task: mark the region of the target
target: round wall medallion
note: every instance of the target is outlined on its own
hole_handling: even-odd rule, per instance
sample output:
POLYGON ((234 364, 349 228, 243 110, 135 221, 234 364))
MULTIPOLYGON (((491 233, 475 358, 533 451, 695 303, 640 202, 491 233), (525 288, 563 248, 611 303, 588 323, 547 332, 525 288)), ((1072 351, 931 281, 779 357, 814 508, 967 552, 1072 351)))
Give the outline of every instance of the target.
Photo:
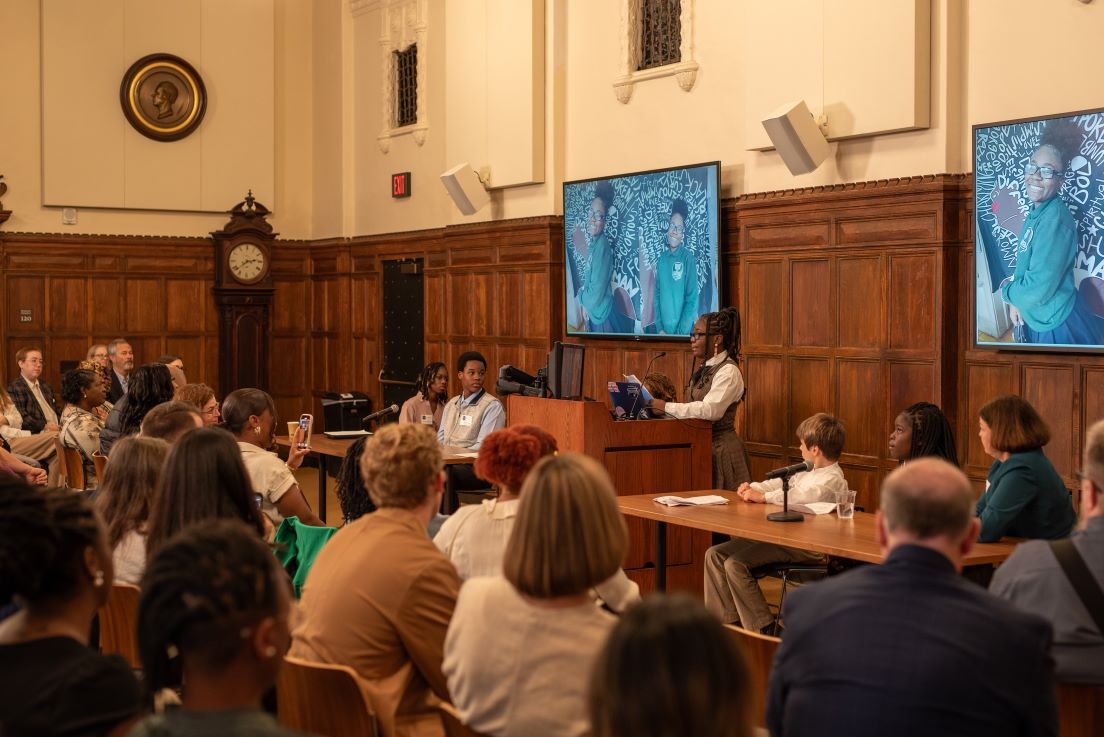
POLYGON ((196 129, 202 121, 206 107, 206 91, 202 79, 189 63, 173 55, 160 53, 143 57, 130 66, 123 78, 120 88, 120 99, 124 114, 132 126, 141 134, 158 141, 173 141, 186 137, 196 129))

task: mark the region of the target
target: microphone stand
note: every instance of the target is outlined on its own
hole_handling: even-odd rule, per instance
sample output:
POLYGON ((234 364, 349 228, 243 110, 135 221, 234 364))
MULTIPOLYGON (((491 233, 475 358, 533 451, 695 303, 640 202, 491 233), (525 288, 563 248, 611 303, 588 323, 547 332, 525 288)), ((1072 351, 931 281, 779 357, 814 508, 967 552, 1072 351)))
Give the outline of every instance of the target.
POLYGON ((788 508, 788 502, 789 482, 792 474, 787 474, 782 477, 783 502, 783 511, 771 513, 767 515, 767 520, 778 522, 804 522, 804 515, 799 512, 790 511, 788 508))

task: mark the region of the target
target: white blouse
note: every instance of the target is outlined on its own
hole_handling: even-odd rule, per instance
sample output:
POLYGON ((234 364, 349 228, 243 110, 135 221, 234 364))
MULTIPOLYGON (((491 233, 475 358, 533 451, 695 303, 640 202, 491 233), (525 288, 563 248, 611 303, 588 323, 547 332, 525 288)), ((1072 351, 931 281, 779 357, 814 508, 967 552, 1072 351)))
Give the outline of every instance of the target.
MULTIPOLYGON (((744 392, 744 381, 741 373, 735 364, 727 364, 720 367, 713 376, 711 387, 704 398, 698 401, 678 403, 674 402, 666 402, 665 409, 666 414, 679 419, 698 419, 714 422, 720 419, 731 404, 740 400, 744 392)), ((706 361, 706 366, 713 366, 727 360, 727 352, 722 351, 706 361)))

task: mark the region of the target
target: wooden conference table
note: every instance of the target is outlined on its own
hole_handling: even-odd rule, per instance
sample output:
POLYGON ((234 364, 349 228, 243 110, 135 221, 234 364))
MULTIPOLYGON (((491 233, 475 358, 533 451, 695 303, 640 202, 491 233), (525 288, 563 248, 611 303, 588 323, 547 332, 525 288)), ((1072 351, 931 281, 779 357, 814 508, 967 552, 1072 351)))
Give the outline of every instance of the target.
MULTIPOLYGON (((656 521, 656 591, 662 591, 666 589, 667 528, 669 524, 818 552, 839 557, 871 563, 880 563, 883 559, 876 535, 874 513, 855 512, 854 519, 840 519, 834 514, 812 516, 806 514, 803 522, 772 522, 765 517, 771 511, 778 511, 776 506, 743 502, 734 492, 722 490, 706 490, 674 494, 683 497, 719 495, 729 498, 729 504, 721 505, 668 507, 653 500, 659 493, 616 497, 622 514, 656 521)), ((978 543, 964 559, 964 566, 991 565, 1003 562, 1015 549, 1017 542, 978 543)))
MULTIPOLYGON (((331 458, 336 458, 339 465, 343 460, 349 448, 360 436, 348 438, 331 438, 321 434, 316 434, 311 438, 310 445, 311 454, 318 458, 318 506, 316 513, 324 522, 326 518, 327 476, 329 471, 331 458)), ((453 447, 443 447, 445 465, 464 464, 473 464, 477 453, 465 448, 453 447)), ((278 447, 290 450, 291 442, 289 436, 278 436, 275 441, 278 447)))

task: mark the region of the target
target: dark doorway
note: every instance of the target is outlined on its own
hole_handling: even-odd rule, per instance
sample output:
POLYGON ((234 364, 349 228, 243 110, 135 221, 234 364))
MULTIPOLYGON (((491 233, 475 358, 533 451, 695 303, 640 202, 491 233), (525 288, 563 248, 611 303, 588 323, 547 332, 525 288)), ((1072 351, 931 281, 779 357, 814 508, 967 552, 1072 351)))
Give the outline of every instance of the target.
POLYGON ((415 383, 424 364, 424 271, 422 259, 407 259, 399 261, 385 261, 383 265, 383 322, 384 326, 383 347, 383 367, 380 378, 383 407, 402 403, 414 394, 415 383))

